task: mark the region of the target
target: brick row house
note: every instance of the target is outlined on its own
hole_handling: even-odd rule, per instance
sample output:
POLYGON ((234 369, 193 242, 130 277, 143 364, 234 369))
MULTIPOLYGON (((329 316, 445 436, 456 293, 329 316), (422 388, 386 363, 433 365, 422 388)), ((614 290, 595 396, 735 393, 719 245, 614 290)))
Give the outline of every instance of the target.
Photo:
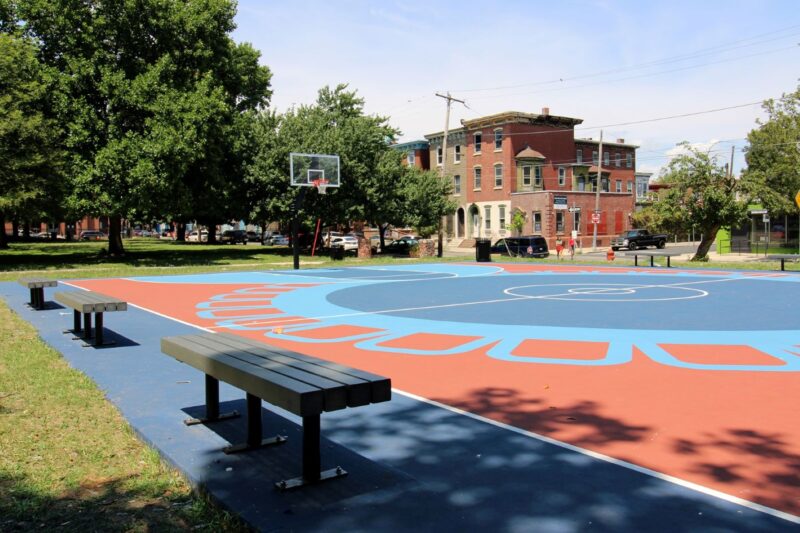
MULTIPOLYGON (((498 239, 512 234, 507 227, 515 211, 522 211, 525 221, 522 233, 543 235, 552 248, 559 239, 567 240, 574 229, 582 246, 591 246, 593 227, 591 214, 595 211, 596 185, 599 157, 599 140, 575 138, 574 129, 583 119, 551 115, 546 107, 540 114, 508 112, 462 121, 461 127, 448 131, 447 154, 442 154, 443 132, 425 135, 430 151, 429 160, 432 168, 444 168, 453 181, 453 196, 459 206, 445 226, 451 246, 463 241, 469 245, 474 238, 498 239)), ((617 138, 616 142, 604 142, 601 167, 598 245, 607 245, 611 237, 629 228, 636 197, 635 146, 617 138)), ((405 148, 419 148, 421 141, 415 141, 405 148)), ((415 162, 422 158, 415 154, 415 162)))

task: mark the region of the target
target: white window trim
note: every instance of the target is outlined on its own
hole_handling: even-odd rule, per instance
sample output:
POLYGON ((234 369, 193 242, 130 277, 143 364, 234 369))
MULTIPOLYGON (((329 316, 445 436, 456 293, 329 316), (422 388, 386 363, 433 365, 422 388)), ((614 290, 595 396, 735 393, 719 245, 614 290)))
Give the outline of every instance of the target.
POLYGON ((558 185, 563 187, 566 183, 566 168, 564 167, 558 167, 558 185))
POLYGON ((460 196, 461 194, 461 175, 457 174, 453 176, 453 195, 456 196, 460 196), (458 187, 456 187, 456 183, 458 180, 458 187))
POLYGON ((443 162, 443 157, 442 146, 439 146, 436 150, 436 154, 437 166, 442 166, 443 162))
POLYGON ((407 164, 412 165, 416 164, 415 163, 415 155, 414 151, 410 151, 408 152, 407 153, 407 164))
POLYGON ((533 186, 533 173, 531 165, 524 165, 522 168, 522 183, 523 187, 529 187, 533 186), (528 181, 526 184, 525 177, 525 171, 528 170, 528 181))
POLYGON ((622 180, 618 179, 615 182, 615 192, 620 193, 622 192, 622 180))
POLYGON ((592 163, 593 165, 597 165, 599 161, 599 154, 597 150, 593 150, 592 153, 592 163))
POLYGON ((501 152, 502 150, 502 143, 504 139, 503 131, 502 128, 498 128, 494 130, 493 131, 493 137, 494 151, 497 152, 501 152), (498 142, 497 136, 498 132, 500 135, 500 146, 498 149, 497 144, 497 140, 498 142))
POLYGON ((629 153, 626 154, 626 168, 632 168, 633 166, 633 154, 629 152, 629 153))
POLYGON ((473 174, 472 178, 473 184, 473 191, 478 191, 482 190, 482 182, 483 184, 482 175, 482 167, 480 166, 476 166, 474 167, 473 168, 473 174), (475 171, 477 170, 480 174, 480 182, 476 188, 475 180, 476 176, 475 171))
POLYGON ((603 162, 604 166, 609 167, 610 165, 610 153, 607 151, 603 153, 603 162))
POLYGON ((583 150, 581 149, 577 149, 576 147, 576 163, 581 164, 583 163, 583 150))
POLYGON ((484 206, 484 229, 488 231, 491 231, 492 227, 491 222, 491 206, 484 206))
POLYGON ((498 163, 494 165, 494 177, 493 175, 494 183, 494 189, 502 189, 504 184, 504 180, 503 171, 504 171, 502 163, 498 163), (500 185, 497 185, 497 169, 500 168, 500 185))
POLYGON ((455 145, 454 148, 454 163, 456 164, 461 162, 461 157, 460 146, 462 145, 455 145))
POLYGON ((621 167, 622 162, 621 161, 621 154, 618 152, 616 152, 615 155, 615 166, 617 167, 621 167))
POLYGON ((543 187, 543 171, 541 165, 535 165, 534 172, 534 187, 543 187))
POLYGON ((477 132, 473 134, 473 153, 477 155, 482 153, 482 132, 477 132), (476 139, 480 136, 480 140, 476 139))

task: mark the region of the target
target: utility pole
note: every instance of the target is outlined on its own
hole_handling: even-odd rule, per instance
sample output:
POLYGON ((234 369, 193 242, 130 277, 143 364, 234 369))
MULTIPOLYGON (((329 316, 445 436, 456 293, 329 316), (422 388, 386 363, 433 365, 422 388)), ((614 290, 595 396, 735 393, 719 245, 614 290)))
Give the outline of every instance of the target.
POLYGON ((600 212, 600 194, 603 156, 603 132, 601 129, 600 134, 598 157, 597 172, 595 196, 595 206, 593 215, 594 223, 592 246, 592 251, 596 253, 597 247, 597 237, 600 212))
MULTIPOLYGON (((464 101, 452 97, 448 91, 446 95, 435 93, 436 97, 441 97, 447 101, 445 125, 444 130, 444 136, 442 144, 442 167, 441 174, 442 178, 446 179, 447 151, 447 147, 449 131, 449 124, 451 104, 454 101, 466 105, 464 101)), ((438 250, 437 254, 440 259, 443 255, 443 229, 445 224, 444 217, 443 217, 440 223, 438 235, 438 250)))

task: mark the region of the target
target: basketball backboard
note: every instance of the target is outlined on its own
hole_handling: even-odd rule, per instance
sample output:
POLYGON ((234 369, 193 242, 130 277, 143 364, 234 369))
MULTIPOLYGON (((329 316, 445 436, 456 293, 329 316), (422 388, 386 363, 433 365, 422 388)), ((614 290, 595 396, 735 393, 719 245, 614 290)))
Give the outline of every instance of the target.
POLYGON ((340 161, 338 155, 311 154, 297 153, 290 153, 290 173, 292 186, 314 186, 322 182, 328 187, 339 187, 340 181, 340 161))

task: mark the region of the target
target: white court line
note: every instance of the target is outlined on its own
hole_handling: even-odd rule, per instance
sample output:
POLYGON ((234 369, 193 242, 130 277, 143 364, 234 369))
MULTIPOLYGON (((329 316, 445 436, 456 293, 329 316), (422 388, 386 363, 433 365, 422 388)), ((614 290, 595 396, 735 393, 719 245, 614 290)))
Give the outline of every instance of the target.
MULTIPOLYGON (((348 318, 360 316, 366 316, 404 312, 422 311, 436 309, 509 302, 524 300, 550 299, 568 296, 575 296, 575 293, 568 293, 537 296, 526 296, 514 295, 510 298, 485 300, 416 307, 397 308, 374 311, 364 311, 312 317, 306 317, 281 321, 278 317, 267 321, 256 321, 237 324, 237 326, 249 327, 256 326, 268 326, 274 323, 283 325, 310 320, 322 321, 329 319, 348 318)), ((691 284, 727 281, 733 281, 732 277, 723 279, 711 280, 704 279, 700 281, 663 285, 629 285, 628 288, 645 288, 678 286, 691 284)), ((210 329, 225 329, 229 326, 211 326, 210 329)), ((622 286, 607 290, 619 290, 626 287, 622 286)), ((509 294, 505 291, 514 289, 515 287, 505 290, 504 293, 509 294)))
POLYGON ((707 495, 794 523, 800 524, 800 517, 789 513, 731 495, 690 481, 685 480, 584 448, 554 439, 549 437, 500 422, 432 400, 393 388, 392 391, 407 397, 478 421, 556 446, 652 477, 664 481, 707 495))

